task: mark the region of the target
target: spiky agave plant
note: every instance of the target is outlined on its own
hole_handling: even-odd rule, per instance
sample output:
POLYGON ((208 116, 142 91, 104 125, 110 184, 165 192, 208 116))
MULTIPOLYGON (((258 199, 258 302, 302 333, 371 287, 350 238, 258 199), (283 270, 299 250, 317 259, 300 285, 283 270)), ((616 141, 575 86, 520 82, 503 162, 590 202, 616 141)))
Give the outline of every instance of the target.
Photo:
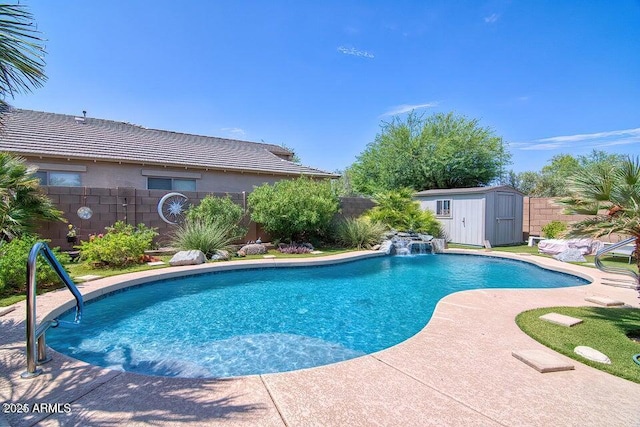
MULTIPOLYGON (((573 237, 599 237, 617 233, 635 237, 635 246, 634 255, 640 269, 640 261, 637 257, 640 253, 640 158, 627 156, 622 162, 615 164, 603 164, 581 169, 569 180, 570 196, 559 199, 558 203, 565 207, 565 213, 574 214, 590 215, 589 218, 571 224, 567 235, 573 237)), ((637 284, 640 291, 640 280, 637 284)))

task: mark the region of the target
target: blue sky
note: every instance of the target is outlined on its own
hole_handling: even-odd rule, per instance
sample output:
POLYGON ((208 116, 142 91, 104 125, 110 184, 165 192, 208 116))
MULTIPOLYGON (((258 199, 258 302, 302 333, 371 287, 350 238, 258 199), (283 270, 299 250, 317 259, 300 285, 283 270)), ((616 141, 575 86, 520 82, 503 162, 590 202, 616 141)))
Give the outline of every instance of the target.
POLYGON ((8 101, 19 108, 80 115, 84 109, 93 117, 132 122, 146 127, 285 145, 297 151, 304 164, 331 171, 349 166, 379 131, 381 123, 414 108, 425 114, 452 111, 478 120, 508 142, 515 171, 539 170, 554 154, 587 154, 593 149, 635 155, 640 153, 640 1, 598 1, 283 1, 75 1, 25 0, 47 42, 46 86, 8 101))

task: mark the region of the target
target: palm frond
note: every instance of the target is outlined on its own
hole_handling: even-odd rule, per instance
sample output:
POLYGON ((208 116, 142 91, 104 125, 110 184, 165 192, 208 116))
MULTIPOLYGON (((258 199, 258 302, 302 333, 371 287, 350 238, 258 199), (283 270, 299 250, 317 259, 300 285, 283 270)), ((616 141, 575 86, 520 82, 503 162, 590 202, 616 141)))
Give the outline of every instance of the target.
POLYGON ((32 20, 32 14, 22 5, 0 4, 0 95, 8 95, 12 96, 16 93, 28 92, 33 88, 42 86, 46 79, 44 72, 45 64, 44 60, 45 50, 42 39, 32 20))
POLYGON ((629 157, 616 166, 608 164, 601 164, 595 167, 586 167, 578 171, 569 181, 571 196, 559 199, 557 203, 565 207, 565 213, 574 214, 591 215, 590 218, 573 223, 567 235, 571 237, 584 236, 599 237, 616 233, 636 236, 640 236, 640 159, 629 157))

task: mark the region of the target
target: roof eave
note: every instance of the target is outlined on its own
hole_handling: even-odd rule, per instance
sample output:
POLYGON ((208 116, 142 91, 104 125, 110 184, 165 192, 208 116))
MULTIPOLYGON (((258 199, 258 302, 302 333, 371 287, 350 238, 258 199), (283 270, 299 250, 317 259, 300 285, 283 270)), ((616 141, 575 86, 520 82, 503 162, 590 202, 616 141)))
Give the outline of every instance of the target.
POLYGON ((207 166, 190 164, 163 162, 164 163, 149 161, 144 162, 125 159, 118 159, 96 156, 92 157, 80 156, 69 156, 44 153, 37 153, 15 150, 11 150, 12 153, 25 157, 37 157, 41 159, 50 158, 57 159, 81 161, 114 163, 119 164, 144 165, 185 169, 189 169, 211 171, 234 172, 243 174, 248 173, 259 175, 288 176, 305 176, 324 177, 334 179, 339 178, 339 175, 320 171, 316 172, 308 172, 280 171, 267 169, 253 168, 221 167, 223 166, 207 166))

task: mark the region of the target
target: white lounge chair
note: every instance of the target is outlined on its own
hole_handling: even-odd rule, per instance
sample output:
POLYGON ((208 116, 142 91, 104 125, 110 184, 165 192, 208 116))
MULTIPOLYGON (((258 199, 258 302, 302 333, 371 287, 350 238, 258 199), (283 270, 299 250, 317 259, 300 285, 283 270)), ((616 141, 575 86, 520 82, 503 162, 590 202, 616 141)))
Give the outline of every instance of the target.
MULTIPOLYGON (((630 264, 633 257, 634 257, 634 253, 635 247, 631 245, 626 245, 606 253, 605 256, 622 257, 627 257, 628 259, 628 263, 630 264)), ((607 244, 604 245, 607 246, 607 244)))

